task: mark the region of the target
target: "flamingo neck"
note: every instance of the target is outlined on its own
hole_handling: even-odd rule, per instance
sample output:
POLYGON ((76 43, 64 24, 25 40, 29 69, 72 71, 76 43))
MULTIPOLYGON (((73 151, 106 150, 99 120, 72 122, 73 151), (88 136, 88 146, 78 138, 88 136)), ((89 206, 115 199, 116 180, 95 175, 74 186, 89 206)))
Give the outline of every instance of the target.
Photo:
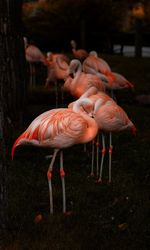
POLYGON ((79 60, 76 60, 76 67, 75 67, 73 72, 74 76, 79 75, 82 71, 82 66, 79 60))
POLYGON ((98 93, 98 89, 95 87, 91 87, 79 98, 88 98, 90 96, 98 93))
POLYGON ((73 111, 74 111, 80 114, 84 119, 87 123, 87 127, 84 132, 82 136, 78 139, 83 143, 86 143, 92 140, 96 137, 98 130, 98 126, 94 119, 90 117, 87 113, 85 113, 80 109, 82 105, 83 108, 85 104, 86 105, 91 105, 92 108, 93 104, 92 101, 87 98, 82 98, 75 102, 74 106, 73 107, 73 111))
POLYGON ((106 104, 107 101, 108 103, 109 99, 108 100, 103 98, 99 98, 95 103, 94 110, 94 115, 98 110, 99 108, 105 104, 106 104))

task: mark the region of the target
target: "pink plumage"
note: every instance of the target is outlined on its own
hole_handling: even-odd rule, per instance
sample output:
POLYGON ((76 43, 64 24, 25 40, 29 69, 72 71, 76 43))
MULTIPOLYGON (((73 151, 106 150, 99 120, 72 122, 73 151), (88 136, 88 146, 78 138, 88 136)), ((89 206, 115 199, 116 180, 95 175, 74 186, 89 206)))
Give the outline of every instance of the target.
POLYGON ((99 57, 96 51, 92 51, 88 54, 90 55, 84 60, 83 65, 83 71, 87 73, 96 74, 101 78, 99 79, 103 79, 107 80, 110 84, 115 78, 115 76, 114 76, 108 63, 103 59, 99 57))
MULTIPOLYGON (((43 147, 54 148, 54 153, 47 173, 48 179, 50 199, 50 213, 53 213, 52 182, 51 184, 53 166, 55 161, 56 156, 59 150, 72 146, 76 144, 85 143, 92 140, 96 136, 98 129, 97 125, 94 119, 90 118, 86 113, 81 112, 80 107, 82 105, 89 105, 93 106, 93 103, 88 100, 89 99, 83 100, 83 99, 78 101, 72 110, 67 108, 53 109, 49 111, 43 113, 33 120, 32 122, 26 130, 26 131, 21 134, 15 142, 12 148, 11 154, 13 158, 16 147, 22 145, 33 145, 37 147, 43 147)), ((63 167, 63 151, 60 151, 60 172, 62 184, 63 200, 63 212, 66 213, 65 183, 64 176, 65 178, 65 173, 63 167)))
POLYGON ((72 51, 74 58, 78 59, 82 62, 86 57, 87 59, 88 53, 85 49, 77 49, 77 45, 75 41, 74 40, 70 40, 72 41, 70 42, 72 47, 72 51))
POLYGON ((136 129, 134 125, 131 121, 126 113, 120 106, 115 103, 115 101, 110 98, 110 100, 109 100, 103 104, 97 105, 98 104, 98 100, 95 104, 95 119, 100 129, 109 132, 117 132, 125 130, 131 130, 134 134, 136 131, 136 129))
POLYGON ((64 90, 65 90, 71 93, 71 95, 72 95, 77 98, 81 96, 83 94, 90 88, 93 86, 97 88, 100 91, 105 91, 105 87, 102 81, 95 75, 91 74, 87 74, 83 72, 82 71, 82 66, 79 60, 75 59, 74 59, 70 61, 69 67, 66 73, 66 80, 64 84, 64 90))

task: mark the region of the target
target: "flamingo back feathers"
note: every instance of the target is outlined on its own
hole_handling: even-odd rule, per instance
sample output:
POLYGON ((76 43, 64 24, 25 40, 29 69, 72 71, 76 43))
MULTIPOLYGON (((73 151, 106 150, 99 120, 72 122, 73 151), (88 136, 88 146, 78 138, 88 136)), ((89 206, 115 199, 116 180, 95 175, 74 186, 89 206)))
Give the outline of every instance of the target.
POLYGON ((54 110, 51 110, 44 113, 37 117, 29 126, 25 132, 18 137, 13 146, 11 152, 12 158, 13 158, 15 150, 16 147, 20 145, 27 144, 38 146, 57 148, 63 148, 68 147, 74 145, 72 144, 84 143, 84 141, 82 141, 83 135, 85 134, 88 127, 88 122, 79 114, 69 109, 58 109, 54 110))

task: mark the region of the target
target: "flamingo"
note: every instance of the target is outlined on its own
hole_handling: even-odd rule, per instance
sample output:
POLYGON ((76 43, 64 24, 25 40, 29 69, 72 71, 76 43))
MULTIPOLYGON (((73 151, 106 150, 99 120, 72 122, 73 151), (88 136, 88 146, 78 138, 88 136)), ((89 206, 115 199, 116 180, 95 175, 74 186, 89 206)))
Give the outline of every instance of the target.
POLYGON ((90 55, 84 60, 83 65, 83 70, 85 73, 89 73, 97 75, 104 83, 106 87, 106 89, 111 91, 111 95, 113 98, 113 90, 120 89, 130 88, 133 89, 134 87, 134 85, 125 78, 122 74, 115 72, 112 71, 108 63, 103 59, 99 57, 96 51, 92 51, 88 54, 90 55))
POLYGON ((66 73, 66 78, 63 89, 71 93, 71 95, 77 98, 78 98, 87 91, 90 87, 95 86, 98 90, 103 91, 105 91, 105 87, 102 81, 95 75, 91 74, 87 74, 83 72, 82 71, 82 67, 81 63, 78 59, 74 59, 70 61, 69 67, 66 73), (73 73, 73 77, 72 75, 73 73))
MULTIPOLYGON (((136 132, 136 128, 126 113, 110 96, 103 92, 99 92, 97 88, 93 87, 91 87, 79 98, 82 99, 87 98, 92 101, 94 105, 94 109, 93 114, 94 118, 97 123, 99 129, 102 133, 102 154, 100 168, 98 182, 102 182, 102 176, 104 157, 106 152, 105 143, 105 137, 104 133, 107 132, 109 133, 109 183, 111 183, 111 162, 113 146, 112 143, 112 132, 118 132, 126 130, 131 130, 135 136, 136 132)), ((92 159, 91 172, 91 176, 95 175, 94 174, 94 141, 93 139, 92 148, 92 159)), ((98 174, 98 160, 99 156, 98 153, 99 141, 99 137, 97 134, 97 140, 96 144, 97 148, 97 176, 98 174)), ((72 108, 75 103, 76 102, 69 104, 69 108, 72 108)), ((86 108, 86 112, 88 112, 88 105, 86 108)))
POLYGON ((76 40, 71 40, 70 45, 71 43, 72 48, 72 52, 75 58, 80 60, 82 62, 86 57, 87 59, 88 53, 85 49, 77 49, 77 45, 75 41, 76 40))
POLYGON ((96 51, 92 51, 88 54, 90 55, 83 61, 83 71, 86 73, 97 74, 101 80, 103 80, 106 85, 107 88, 115 78, 108 63, 103 59, 99 57, 96 51))
POLYGON ((47 53, 47 61, 51 61, 49 62, 54 61, 56 62, 57 58, 60 58, 64 61, 69 64, 70 60, 68 56, 62 53, 54 53, 50 51, 48 52, 47 53))
POLYGON ((47 61, 45 55, 41 52, 39 48, 34 45, 30 44, 29 45, 26 37, 22 38, 24 39, 25 55, 26 61, 29 62, 30 72, 30 87, 35 87, 35 66, 34 64, 38 62, 40 62, 46 66, 47 66, 47 61))
POLYGON ((11 152, 12 158, 13 160, 15 148, 21 145, 33 145, 39 147, 43 147, 54 148, 54 153, 50 164, 47 173, 49 187, 50 205, 50 214, 54 213, 53 212, 53 208, 52 185, 52 173, 53 167, 57 153, 60 151, 60 173, 62 184, 63 206, 63 213, 66 213, 66 205, 65 182, 65 174, 63 164, 63 149, 74 145, 79 144, 86 143, 92 140, 96 136, 98 129, 97 122, 87 114, 83 113, 80 109, 81 106, 91 105, 93 109, 93 103, 88 99, 81 99, 74 105, 73 110, 66 108, 53 109, 45 112, 40 115, 32 121, 28 128, 22 133, 14 143, 11 152))
MULTIPOLYGON (((132 131, 133 134, 136 135, 136 128, 132 121, 129 118, 126 112, 111 98, 106 101, 104 101, 100 99, 95 102, 94 114, 94 118, 97 123, 98 126, 101 131, 105 132, 109 132, 109 183, 111 183, 111 163, 113 146, 112 143, 112 132, 118 132, 127 130, 132 131)), ((103 132, 102 135, 102 155, 100 169, 98 182, 101 182, 102 180, 103 163, 106 149, 105 148, 105 137, 103 132)))
MULTIPOLYGON (((47 62, 48 60, 47 71, 48 69, 47 77, 45 85, 45 87, 48 87, 51 82, 54 83, 55 87, 56 101, 56 108, 58 105, 58 81, 64 79, 66 75, 66 72, 69 66, 69 58, 63 54, 56 54, 48 52, 47 55, 47 62)), ((62 95, 62 102, 63 100, 63 93, 62 95)))
POLYGON ((123 75, 117 72, 113 72, 113 74, 115 78, 112 82, 109 89, 115 90, 120 89, 133 89, 134 87, 133 83, 132 83, 126 79, 123 75))
MULTIPOLYGON (((92 86, 86 92, 80 96, 80 99, 89 98, 93 103, 94 106, 96 102, 98 100, 100 100, 104 103, 109 100, 113 100, 110 96, 103 92, 100 92, 96 87, 92 86)), ((90 176, 94 176, 94 157, 95 145, 96 143, 97 153, 96 170, 96 174, 98 177, 99 165, 98 167, 99 161, 99 133, 97 136, 96 142, 95 139, 92 141, 92 158, 91 171, 90 176)), ((68 108, 73 108, 73 106, 75 103, 75 101, 68 105, 68 108)), ((86 106, 86 112, 89 113, 91 112, 89 108, 88 110, 88 106, 86 106)), ((83 112, 85 111, 81 106, 81 108, 83 112)))

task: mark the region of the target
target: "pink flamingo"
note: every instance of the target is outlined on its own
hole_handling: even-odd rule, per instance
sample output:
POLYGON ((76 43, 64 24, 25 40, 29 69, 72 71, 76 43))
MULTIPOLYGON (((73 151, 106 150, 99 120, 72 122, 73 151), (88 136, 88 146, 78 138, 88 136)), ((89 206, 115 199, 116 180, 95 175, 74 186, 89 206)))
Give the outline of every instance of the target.
MULTIPOLYGON (((94 114, 94 118, 97 123, 100 130, 104 132, 109 132, 109 182, 111 182, 111 163, 113 146, 112 143, 112 132, 118 132, 128 130, 132 131, 135 136, 136 132, 136 128, 135 126, 129 118, 125 111, 118 105, 117 106, 116 102, 112 99, 111 98, 106 101, 104 101, 100 99, 95 102, 94 114)), ((105 138, 103 132, 102 134, 102 153, 101 164, 100 169, 98 182, 101 182, 102 180, 103 163, 106 149, 105 148, 105 138)))
POLYGON ((129 81, 121 74, 116 72, 113 72, 113 74, 115 78, 112 82, 110 88, 107 89, 111 89, 114 90, 121 89, 133 89, 134 87, 134 85, 129 81))
MULTIPOLYGON (((65 76, 66 76, 66 72, 69 66, 69 58, 63 54, 56 54, 49 52, 47 54, 47 62, 48 60, 47 71, 48 69, 47 77, 45 85, 45 87, 48 87, 50 83, 54 83, 55 87, 56 101, 56 108, 58 105, 58 81, 63 80, 64 80, 65 76)), ((62 94, 62 103, 63 101, 63 92, 62 94)))
POLYGON ((69 64, 70 60, 68 56, 62 53, 54 53, 49 51, 48 53, 47 51, 47 61, 53 62, 51 61, 57 62, 55 61, 59 58, 63 59, 61 60, 64 61, 69 64))
MULTIPOLYGON (((136 133, 136 129, 134 125, 130 119, 128 117, 125 111, 109 96, 105 93, 104 92, 100 92, 94 87, 92 87, 86 91, 80 98, 81 99, 88 98, 93 102, 94 106, 94 113, 93 111, 95 121, 97 122, 99 129, 102 133, 102 154, 100 167, 98 183, 102 181, 102 175, 104 158, 106 150, 105 147, 105 139, 104 132, 109 132, 109 182, 111 182, 111 162, 113 145, 112 144, 112 132, 118 132, 126 130, 131 130, 135 135, 136 133)), ((94 141, 93 139, 92 148, 92 159, 91 172, 91 176, 95 175, 94 174, 94 141)), ((99 144, 99 137, 97 134, 97 140, 96 144, 97 150, 97 176, 98 174, 98 166, 99 156, 98 152, 99 144)), ((69 107, 71 107, 75 104, 70 104, 69 107)), ((88 110, 86 106, 86 111, 88 114, 88 110)))
MULTIPOLYGON (((113 102, 113 99, 105 93, 104 92, 100 92, 97 88, 93 86, 94 87, 89 88, 85 93, 80 96, 80 99, 89 98, 93 103, 94 106, 97 100, 103 102, 103 104, 109 100, 112 100, 113 102)), ((94 176, 94 163, 95 147, 95 143, 96 145, 96 156, 97 154, 96 160, 97 158, 96 165, 96 174, 98 177, 99 165, 99 134, 97 134, 96 142, 95 139, 92 142, 92 158, 91 171, 90 176, 94 176)), ((87 113, 91 113, 91 107, 86 106, 86 110, 81 107, 82 111, 87 113)), ((73 108, 73 105, 76 103, 74 102, 73 102, 68 105, 68 108, 73 108)))
POLYGON ((47 174, 49 187, 50 203, 50 213, 53 213, 52 183, 51 181, 52 177, 52 173, 53 167, 57 153, 60 151, 60 173, 62 184, 63 206, 63 212, 66 213, 66 206, 65 183, 65 174, 63 164, 63 149, 72 146, 76 144, 85 143, 91 141, 96 136, 98 129, 97 124, 94 119, 89 116, 89 115, 84 113, 80 110, 80 106, 89 105, 93 107, 93 103, 88 99, 85 100, 81 99, 74 105, 73 110, 67 108, 53 109, 49 111, 43 113, 33 120, 32 122, 23 134, 21 134, 15 142, 12 148, 11 154, 13 159, 15 149, 17 146, 24 145, 33 145, 39 147, 45 147, 54 148, 54 153, 50 164, 48 170, 47 174))
POLYGON ((29 62, 30 72, 30 87, 35 87, 35 63, 40 62, 46 66, 47 66, 47 61, 45 55, 41 52, 39 48, 33 45, 29 44, 28 43, 27 39, 28 38, 24 37, 24 41, 25 53, 26 61, 29 62))
POLYGON ((81 63, 78 59, 74 59, 70 61, 69 67, 66 73, 66 78, 63 89, 71 93, 71 95, 77 98, 78 98, 87 91, 90 87, 94 86, 100 91, 105 91, 105 87, 102 81, 95 75, 91 74, 87 74, 83 72, 82 71, 82 67, 81 63))
POLYGON ((130 88, 134 88, 134 85, 130 82, 122 75, 116 72, 113 72, 107 62, 103 59, 99 57, 96 51, 92 51, 88 54, 90 55, 84 60, 83 65, 83 70, 85 73, 89 73, 97 75, 104 83, 106 87, 106 89, 111 90, 112 98, 113 96, 113 90, 120 89, 130 88))
POLYGON ((103 59, 99 57, 96 51, 92 51, 88 54, 90 55, 83 61, 83 70, 85 73, 89 73, 98 75, 101 80, 103 80, 106 85, 107 88, 115 78, 108 63, 103 59))
POLYGON ((82 62, 86 57, 87 59, 88 53, 85 49, 77 49, 77 45, 75 41, 76 40, 71 40, 71 43, 70 41, 72 48, 72 52, 75 58, 80 60, 82 62))

